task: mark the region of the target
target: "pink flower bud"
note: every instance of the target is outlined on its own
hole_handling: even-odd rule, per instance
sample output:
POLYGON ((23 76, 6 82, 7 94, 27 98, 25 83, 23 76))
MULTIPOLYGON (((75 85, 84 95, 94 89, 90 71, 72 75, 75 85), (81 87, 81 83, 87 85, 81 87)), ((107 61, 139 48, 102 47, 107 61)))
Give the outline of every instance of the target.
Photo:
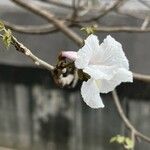
POLYGON ((74 61, 77 59, 77 52, 71 51, 64 51, 61 53, 61 57, 64 57, 74 61))

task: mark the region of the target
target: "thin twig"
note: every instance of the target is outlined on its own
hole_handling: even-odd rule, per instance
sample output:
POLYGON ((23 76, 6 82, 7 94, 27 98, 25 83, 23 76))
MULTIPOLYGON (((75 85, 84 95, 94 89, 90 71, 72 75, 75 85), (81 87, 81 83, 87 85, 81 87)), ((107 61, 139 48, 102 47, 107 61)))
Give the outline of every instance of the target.
POLYGON ((115 89, 112 93, 113 99, 116 106, 118 112, 121 118, 125 124, 128 129, 132 132, 133 135, 134 133, 134 136, 139 137, 144 140, 150 143, 150 137, 148 137, 143 134, 136 129, 135 128, 131 123, 127 117, 126 116, 120 103, 120 101, 117 93, 115 89))
MULTIPOLYGON (((42 16, 50 21, 52 20, 55 25, 64 32, 65 32, 67 36, 71 37, 78 45, 82 45, 82 41, 83 41, 80 36, 79 36, 74 32, 56 19, 54 17, 52 14, 46 11, 40 9, 36 6, 32 4, 27 4, 29 3, 24 2, 21 0, 11 0, 22 6, 26 8, 35 13, 37 13, 41 16, 42 16)), ((150 81, 150 77, 148 75, 144 75, 135 73, 132 75, 134 75, 134 79, 140 80, 148 82, 150 81)))
POLYGON ((113 99, 117 108, 119 114, 125 124, 129 129, 134 131, 134 133, 136 129, 134 127, 129 121, 126 116, 120 103, 119 98, 115 89, 112 93, 113 97, 113 99))
MULTIPOLYGON (((118 14, 127 16, 131 17, 142 20, 145 20, 145 15, 144 17, 141 13, 141 15, 136 12, 132 11, 121 11, 121 9, 116 9, 116 13, 118 13, 118 14)), ((147 14, 148 14, 148 13, 147 12, 147 14)))
POLYGON ((135 135, 134 131, 131 131, 131 139, 133 143, 133 149, 131 150, 134 150, 136 140, 135 139, 135 135))
POLYGON ((81 37, 76 33, 72 30, 67 27, 63 22, 63 21, 58 20, 55 15, 51 12, 47 10, 42 9, 33 3, 27 3, 26 1, 20 0, 10 0, 13 2, 32 12, 36 14, 37 15, 42 16, 40 17, 44 18, 51 23, 52 23, 58 28, 71 39, 77 44, 81 46, 81 43, 83 43, 83 41, 81 37))
POLYGON ((144 1, 146 0, 142 1, 144 0, 139 0, 140 2, 150 9, 150 5, 149 1, 144 1))
MULTIPOLYGON (((73 9, 72 5, 70 5, 66 3, 59 1, 50 0, 46 0, 45 2, 56 6, 65 8, 73 10, 71 9, 73 9)), ((80 10, 85 9, 83 7, 79 6, 78 9, 80 10)), ((43 3, 43 0, 39 0, 42 1, 43 3)))
POLYGON ((86 22, 97 21, 98 20, 107 14, 118 6, 123 0, 116 0, 112 2, 104 11, 100 12, 101 13, 97 16, 91 18, 85 19, 83 21, 83 19, 78 22, 86 22))
POLYGON ((34 62, 34 64, 38 66, 46 69, 50 71, 52 71, 54 68, 55 67, 51 65, 40 59, 31 52, 31 50, 30 50, 21 43, 13 36, 12 37, 12 44, 16 49, 18 51, 23 53, 24 54, 34 62))
POLYGON ((149 28, 141 29, 140 27, 136 27, 122 26, 114 26, 110 27, 98 26, 96 29, 97 32, 130 32, 128 33, 138 32, 142 33, 143 32, 150 32, 150 26, 149 28))
MULTIPOLYGON (((10 0, 30 11, 38 15, 52 23, 58 28, 75 42, 79 45, 82 45, 83 42, 80 36, 70 29, 65 24, 65 23, 56 18, 56 16, 52 13, 50 11, 44 10, 35 5, 31 3, 28 3, 22 0, 10 0)), ((148 142, 150 142, 150 138, 146 136, 140 132, 134 127, 126 116, 122 108, 120 103, 119 98, 116 91, 113 91, 112 93, 115 104, 117 108, 119 114, 121 118, 125 124, 128 129, 132 132, 132 139, 134 142, 135 144, 135 137, 139 137, 144 140, 148 142)), ((27 56, 34 61, 35 64, 45 68, 49 70, 53 70, 55 68, 33 55, 30 50, 20 43, 13 37, 13 44, 18 51, 23 52, 27 56)), ((115 1, 112 5, 105 9, 106 10, 99 15, 91 19, 92 18, 88 19, 82 21, 84 22, 88 22, 97 20, 104 16, 111 11, 117 7, 121 1, 119 0, 117 1, 115 1)), ((150 76, 141 74, 133 73, 134 79, 140 80, 148 82, 150 81, 150 76)), ((147 32, 148 28, 143 30, 142 31, 138 29, 132 28, 132 31, 141 32, 147 32)), ((125 29, 122 28, 123 31, 127 30, 127 28, 125 29)), ((128 27, 128 31, 130 30, 131 32, 131 28, 129 29, 128 27)), ((114 30, 118 30, 120 29, 116 29, 114 30)), ((106 31, 106 28, 105 29, 106 31)), ((104 32, 104 29, 103 30, 104 32)))
POLYGON ((133 75, 134 79, 146 82, 150 82, 150 75, 141 74, 137 73, 133 73, 133 75))
MULTIPOLYGON (((53 25, 49 24, 41 25, 19 25, 15 24, 5 21, 3 21, 3 22, 7 28, 11 29, 12 30, 20 33, 29 34, 47 34, 60 31, 58 28, 53 25)), ((72 24, 70 23, 66 23, 67 26, 72 26, 72 24)))
POLYGON ((147 27, 149 23, 149 17, 150 16, 146 17, 141 27, 141 30, 145 30, 147 27))
MULTIPOLYGON (((40 25, 19 25, 15 24, 5 21, 3 21, 3 22, 7 28, 11 29, 12 30, 20 33, 29 34, 47 34, 60 31, 60 29, 50 24, 40 25)), ((110 27, 102 26, 97 26, 96 28, 96 32, 126 32, 131 33, 135 32, 139 33, 150 32, 150 27, 143 29, 142 29, 139 27, 120 26, 114 26, 110 27)), ((66 25, 69 27, 74 27, 72 26, 76 27, 81 28, 85 25, 83 25, 79 23, 72 24, 71 22, 66 22, 66 25)))
POLYGON ((73 9, 72 17, 71 18, 73 22, 77 17, 78 15, 78 7, 76 3, 76 0, 72 0, 72 11, 73 9))
MULTIPOLYGON (((39 7, 35 5, 30 3, 30 4, 25 2, 22 0, 10 0, 21 6, 40 16, 41 16, 46 19, 50 22, 51 22, 63 32, 75 42, 79 45, 81 46, 83 42, 82 38, 80 36, 70 29, 63 23, 57 19, 56 18, 51 12, 44 10, 40 9, 39 7)), ((148 82, 150 81, 150 76, 146 75, 139 74, 135 73, 133 73, 134 79, 140 80, 148 82)), ((108 8, 110 9, 105 10, 104 16, 106 14, 113 9, 119 5, 117 4, 121 4, 119 3, 123 1, 122 0, 117 0, 119 1, 115 1, 115 3, 108 8)))

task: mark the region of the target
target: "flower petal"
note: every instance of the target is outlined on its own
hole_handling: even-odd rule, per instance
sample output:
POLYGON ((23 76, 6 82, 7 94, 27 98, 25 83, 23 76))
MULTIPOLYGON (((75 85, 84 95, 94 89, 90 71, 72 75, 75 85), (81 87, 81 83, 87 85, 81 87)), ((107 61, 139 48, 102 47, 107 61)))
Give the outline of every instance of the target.
POLYGON ((114 66, 108 66, 94 65, 89 65, 87 68, 86 66, 84 70, 83 68, 83 72, 84 72, 90 75, 92 79, 93 77, 95 80, 100 79, 105 79, 109 80, 113 77, 116 72, 117 68, 114 66))
POLYGON ((82 69, 86 67, 89 63, 91 59, 94 52, 95 51, 98 49, 99 49, 100 45, 99 47, 99 42, 97 36, 96 36, 92 34, 90 35, 89 35, 85 41, 85 45, 80 49, 79 50, 77 53, 77 59, 75 61, 75 65, 78 69, 82 69))
POLYGON ((61 54, 61 56, 69 59, 74 61, 75 60, 77 59, 77 52, 71 51, 62 51, 61 54))
POLYGON ((99 64, 108 66, 112 66, 113 65, 118 67, 121 68, 129 69, 129 64, 124 52, 123 53, 122 45, 109 35, 109 36, 106 37, 106 40, 105 38, 103 42, 100 46, 100 49, 103 49, 102 53, 98 55, 101 55, 101 60, 99 60, 99 64))
POLYGON ((99 85, 98 83, 99 89, 99 91, 102 93, 107 93, 114 90, 114 88, 120 84, 122 83, 120 82, 133 82, 133 76, 132 72, 127 70, 123 68, 119 68, 121 69, 118 69, 118 71, 111 80, 104 80, 106 79, 102 80, 99 80, 99 85))
POLYGON ((83 82, 81 89, 81 94, 83 98, 83 100, 84 100, 86 104, 92 108, 101 108, 99 107, 103 108, 104 106, 104 105, 101 98, 100 97, 99 90, 97 86, 97 85, 93 79, 89 79, 87 82, 83 82))

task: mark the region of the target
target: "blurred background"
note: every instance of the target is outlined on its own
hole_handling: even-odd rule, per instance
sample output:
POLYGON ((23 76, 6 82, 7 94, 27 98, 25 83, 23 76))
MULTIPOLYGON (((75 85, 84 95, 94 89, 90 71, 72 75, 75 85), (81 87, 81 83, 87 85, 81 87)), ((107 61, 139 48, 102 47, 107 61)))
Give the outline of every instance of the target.
MULTIPOLYGON (((49 71, 35 67, 33 63, 22 54, 18 52, 12 47, 7 51, 2 42, 0 42, 0 150, 10 149, 25 150, 120 150, 121 148, 117 145, 109 143, 110 138, 118 134, 127 135, 128 131, 119 116, 112 99, 111 93, 102 95, 105 108, 96 110, 89 108, 82 100, 80 93, 80 82, 74 89, 68 88, 60 88, 56 86, 49 71)), ((127 116, 135 127, 143 133, 150 137, 150 84, 142 81, 134 80, 133 84, 129 83, 123 84, 117 88, 121 101, 122 105, 127 116)), ((150 31, 144 32, 145 27, 142 32, 96 32, 101 42, 109 34, 122 44, 127 57, 129 60, 131 70, 138 73, 150 74, 150 31)), ((78 47, 75 43, 60 31, 46 34, 31 34, 19 33, 12 30, 18 40, 31 49, 34 54, 44 60, 54 65, 56 64, 56 58, 62 50, 72 50, 77 51, 78 47)), ((123 26, 137 27, 141 28, 145 19, 150 18, 150 2, 145 0, 128 0, 128 1, 98 20, 99 24, 104 27, 123 26)), ((6 0, 0 0, 0 19, 10 23, 22 26, 35 25, 45 25, 45 20, 16 5, 12 1, 6 0)), ((103 11, 103 7, 108 5, 111 1, 107 0, 82 0, 81 4, 85 7, 90 8, 87 10, 81 10, 80 15, 85 19, 96 16, 103 11)), ((28 0, 27 3, 32 2, 39 6, 43 9, 50 10, 60 17, 64 18, 71 13, 70 9, 58 6, 43 0, 28 0)), ((136 144, 135 150, 150 150, 150 144, 139 140, 136 144)), ((71 7, 73 1, 65 0, 61 1, 55 0, 57 2, 62 2, 71 7)), ((84 36, 77 26, 71 28, 84 38, 84 36)), ((95 21, 91 21, 90 24, 95 24, 95 21)))

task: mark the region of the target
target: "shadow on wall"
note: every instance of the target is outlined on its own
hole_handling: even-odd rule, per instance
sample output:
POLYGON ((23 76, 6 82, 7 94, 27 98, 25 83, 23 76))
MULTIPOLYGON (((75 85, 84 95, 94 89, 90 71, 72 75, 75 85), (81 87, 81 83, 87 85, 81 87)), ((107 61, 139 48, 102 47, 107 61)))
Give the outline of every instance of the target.
POLYGON ((68 148, 69 150, 68 143, 70 138, 71 132, 71 121, 60 113, 55 116, 50 116, 50 114, 47 118, 47 122, 45 119, 39 119, 40 129, 39 133, 42 140, 46 147, 46 144, 48 148, 50 148, 54 146, 53 142, 54 143, 60 143, 55 145, 56 146, 55 149, 59 149, 58 150, 62 148, 67 150, 68 148))

